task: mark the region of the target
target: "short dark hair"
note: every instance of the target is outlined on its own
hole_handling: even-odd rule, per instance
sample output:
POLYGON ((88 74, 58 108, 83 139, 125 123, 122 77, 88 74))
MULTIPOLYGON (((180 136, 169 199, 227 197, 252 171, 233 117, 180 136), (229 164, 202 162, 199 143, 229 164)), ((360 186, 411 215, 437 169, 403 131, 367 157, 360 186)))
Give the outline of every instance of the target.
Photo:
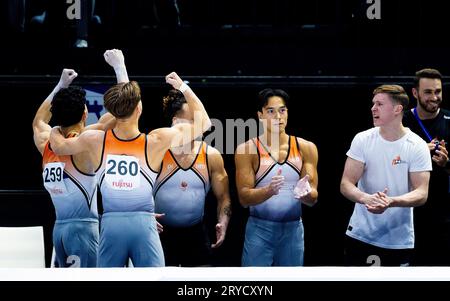
POLYGON ((407 110, 408 108, 409 102, 409 98, 406 92, 402 86, 398 85, 382 85, 373 90, 373 94, 374 96, 378 94, 384 93, 389 95, 393 103, 399 104, 403 106, 403 112, 407 110))
POLYGON ((134 81, 132 81, 125 83, 119 83, 111 87, 104 95, 104 105, 107 111, 111 113, 114 117, 119 118, 126 118, 132 115, 133 112, 141 99, 141 91, 138 83, 134 81))
POLYGON ((416 72, 414 82, 414 87, 417 88, 419 87, 420 79, 424 78, 433 79, 437 79, 442 80, 442 75, 438 70, 430 68, 426 68, 416 72))
POLYGON ((173 89, 169 91, 167 96, 163 97, 163 109, 164 115, 167 119, 169 123, 171 123, 174 116, 182 109, 183 105, 183 104, 187 103, 185 98, 184 97, 183 93, 178 90, 173 89))
POLYGON ((261 90, 258 94, 258 109, 261 113, 262 112, 262 108, 264 108, 268 103, 270 97, 277 96, 283 99, 285 106, 287 106, 287 102, 288 102, 290 97, 289 96, 285 91, 280 89, 275 89, 267 88, 263 90, 261 90))
POLYGON ((52 114, 52 119, 55 124, 62 127, 66 127, 71 126, 78 123, 82 118, 83 114, 85 110, 86 100, 86 94, 85 90, 80 87, 74 86, 70 86, 70 87, 62 89, 56 93, 52 101, 50 110, 52 114))

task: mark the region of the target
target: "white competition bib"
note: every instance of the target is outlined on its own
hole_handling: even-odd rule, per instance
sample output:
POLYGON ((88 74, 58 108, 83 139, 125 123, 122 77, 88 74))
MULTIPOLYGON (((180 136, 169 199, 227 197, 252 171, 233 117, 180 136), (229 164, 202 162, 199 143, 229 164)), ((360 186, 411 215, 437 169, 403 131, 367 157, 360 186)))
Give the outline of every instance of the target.
POLYGON ((108 154, 106 159, 105 178, 104 179, 109 187, 115 190, 130 190, 137 189, 140 185, 140 170, 139 159, 133 156, 121 155, 112 155, 108 154))
POLYGON ((42 175, 43 177, 44 185, 47 190, 51 196, 56 196, 68 193, 66 187, 64 180, 64 171, 65 163, 61 162, 53 162, 51 163, 47 163, 44 167, 42 175))

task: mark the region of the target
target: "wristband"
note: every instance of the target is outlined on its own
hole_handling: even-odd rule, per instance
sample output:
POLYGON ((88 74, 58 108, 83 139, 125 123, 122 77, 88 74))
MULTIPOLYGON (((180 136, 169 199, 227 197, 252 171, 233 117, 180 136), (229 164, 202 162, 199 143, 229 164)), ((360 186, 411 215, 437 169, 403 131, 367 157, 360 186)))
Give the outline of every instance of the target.
POLYGON ((178 90, 183 93, 190 88, 189 87, 184 81, 181 86, 180 86, 178 90))

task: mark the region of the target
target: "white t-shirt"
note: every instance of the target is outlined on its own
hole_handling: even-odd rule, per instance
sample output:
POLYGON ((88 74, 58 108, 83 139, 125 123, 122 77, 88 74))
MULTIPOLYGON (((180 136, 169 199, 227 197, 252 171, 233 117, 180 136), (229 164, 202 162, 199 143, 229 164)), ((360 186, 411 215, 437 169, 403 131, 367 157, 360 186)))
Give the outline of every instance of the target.
MULTIPOLYGON (((379 128, 375 127, 357 134, 354 138, 347 156, 365 164, 363 174, 358 183, 358 189, 371 195, 388 187, 387 195, 391 197, 402 195, 410 191, 409 173, 413 172, 432 171, 432 166, 430 153, 426 143, 417 135, 408 129, 406 135, 395 141, 388 141, 382 138, 379 132, 379 128)), ((356 203, 346 233, 349 237, 380 247, 390 249, 405 249, 414 247, 413 209, 409 207, 391 207, 381 214, 374 214, 369 212, 364 205, 356 203)))

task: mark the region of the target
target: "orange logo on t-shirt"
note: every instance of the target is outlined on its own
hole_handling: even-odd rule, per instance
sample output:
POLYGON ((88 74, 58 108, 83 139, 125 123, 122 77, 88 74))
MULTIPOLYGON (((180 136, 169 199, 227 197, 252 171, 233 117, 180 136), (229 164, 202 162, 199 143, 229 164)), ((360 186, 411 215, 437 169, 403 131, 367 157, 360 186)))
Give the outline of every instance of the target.
POLYGON ((395 157, 392 161, 392 165, 394 166, 399 164, 402 163, 400 156, 399 155, 395 157))

